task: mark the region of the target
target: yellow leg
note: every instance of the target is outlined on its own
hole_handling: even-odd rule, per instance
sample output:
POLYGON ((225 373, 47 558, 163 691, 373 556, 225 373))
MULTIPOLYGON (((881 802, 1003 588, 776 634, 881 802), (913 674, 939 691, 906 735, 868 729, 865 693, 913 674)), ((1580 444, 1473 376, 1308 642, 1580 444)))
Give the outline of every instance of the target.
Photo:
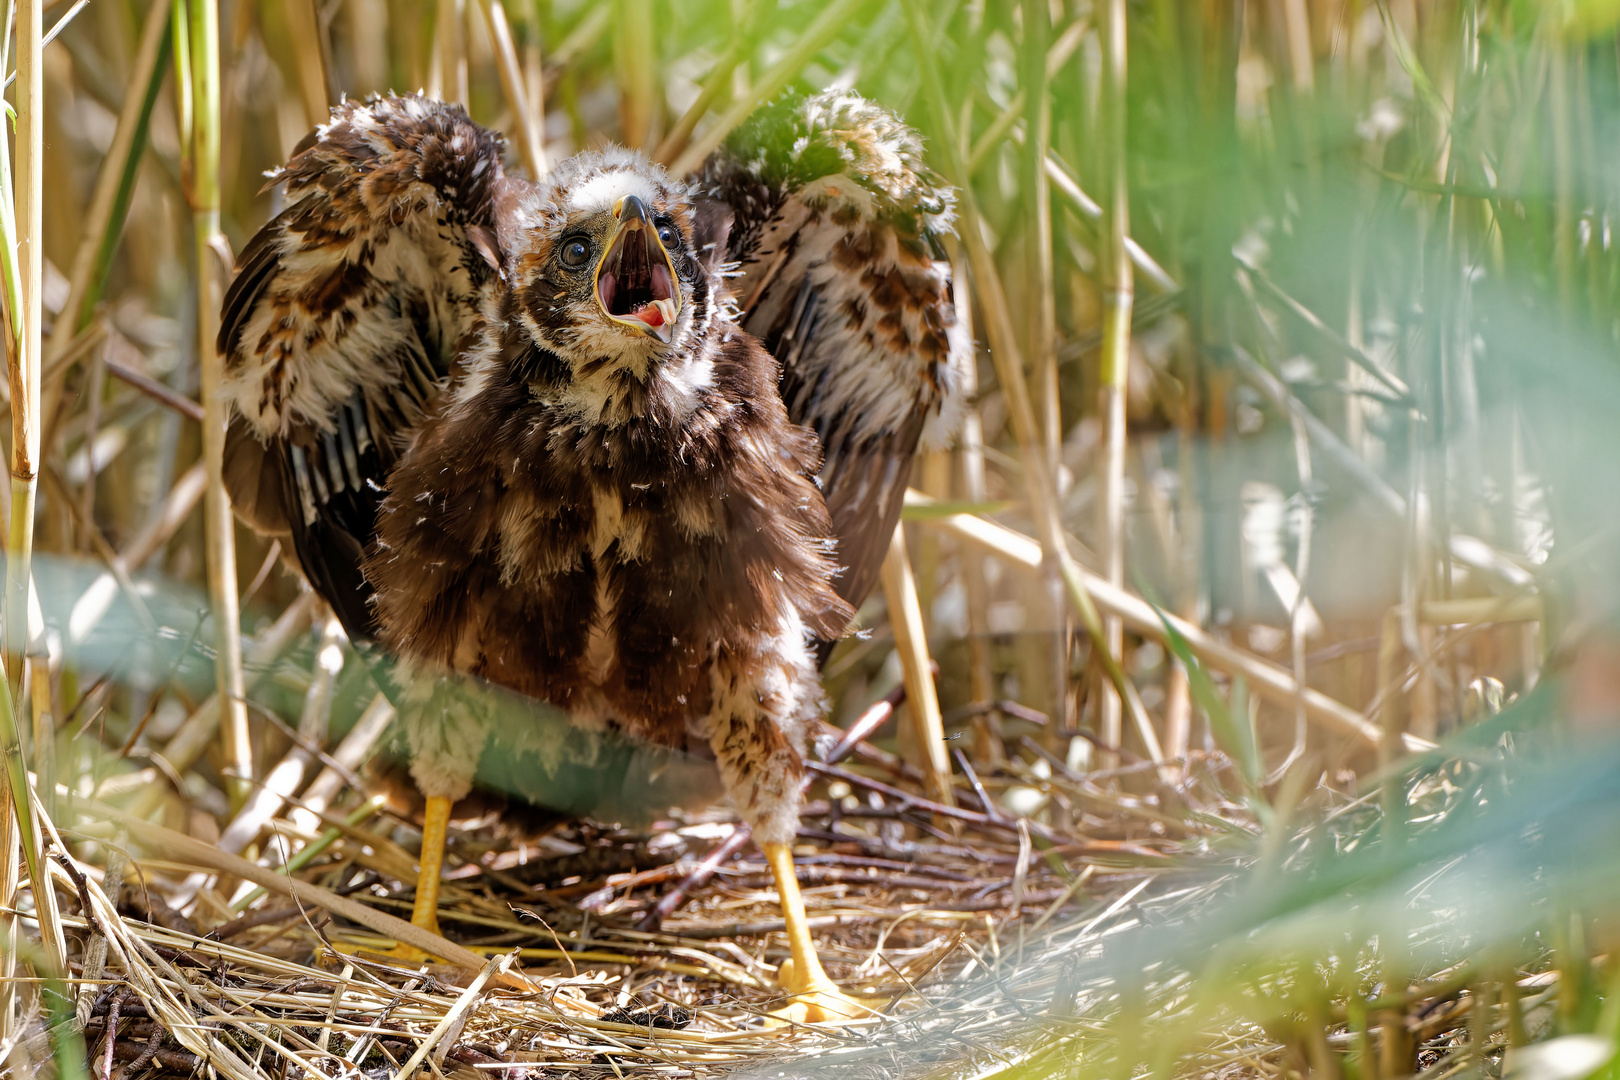
MULTIPOLYGON (((440 934, 437 912, 445 845, 452 801, 447 797, 429 796, 426 800, 418 879, 411 920, 412 924, 436 935, 440 934)), ((401 942, 389 955, 416 963, 427 958, 427 953, 401 942)))
POLYGON ((822 968, 809 932, 808 921, 793 865, 791 848, 785 844, 762 844, 779 892, 792 957, 779 968, 779 983, 793 1000, 776 1015, 795 1022, 838 1024, 875 1015, 873 1010, 841 991, 822 968))

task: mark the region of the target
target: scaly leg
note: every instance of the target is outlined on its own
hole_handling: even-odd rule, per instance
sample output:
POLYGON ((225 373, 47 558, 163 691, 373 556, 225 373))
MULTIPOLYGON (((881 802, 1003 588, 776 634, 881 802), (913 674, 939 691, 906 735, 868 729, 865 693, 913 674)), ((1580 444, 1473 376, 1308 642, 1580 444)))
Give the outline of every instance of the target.
POLYGON ((778 887, 792 959, 781 965, 778 981, 793 1000, 776 1014, 793 1022, 839 1024, 875 1015, 875 1011, 839 989, 822 968, 811 938, 806 914, 793 863, 791 846, 781 843, 763 843, 762 847, 778 887))
MULTIPOLYGON (((427 796, 426 801, 417 886, 411 920, 412 924, 433 934, 440 935, 437 912, 442 867, 452 800, 441 796, 427 796)), ((416 962, 426 959, 428 955, 413 946, 401 943, 387 954, 400 959, 416 962)))

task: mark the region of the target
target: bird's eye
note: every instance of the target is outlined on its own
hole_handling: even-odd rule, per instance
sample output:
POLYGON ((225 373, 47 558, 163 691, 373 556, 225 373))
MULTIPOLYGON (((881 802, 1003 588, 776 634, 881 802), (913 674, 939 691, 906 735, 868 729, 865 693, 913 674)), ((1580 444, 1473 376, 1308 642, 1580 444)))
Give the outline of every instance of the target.
POLYGON ((560 259, 564 266, 573 269, 577 269, 586 265, 591 252, 591 245, 587 240, 580 238, 574 238, 565 242, 561 248, 560 259))
POLYGON ((667 250, 673 250, 679 245, 680 236, 677 230, 671 223, 660 223, 657 227, 658 238, 667 250))

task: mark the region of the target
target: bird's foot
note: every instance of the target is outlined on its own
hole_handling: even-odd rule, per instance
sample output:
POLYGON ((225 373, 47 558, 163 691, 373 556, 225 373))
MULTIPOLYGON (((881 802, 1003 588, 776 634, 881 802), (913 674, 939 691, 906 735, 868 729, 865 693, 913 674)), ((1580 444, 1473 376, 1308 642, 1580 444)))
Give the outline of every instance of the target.
MULTIPOLYGON (((395 947, 380 954, 391 959, 414 965, 437 958, 415 946, 403 941, 397 941, 395 947)), ((412 924, 427 932, 439 937, 443 937, 436 916, 431 916, 422 920, 413 917, 412 924)))
POLYGON ((787 1024, 844 1024, 881 1016, 877 1009, 844 992, 821 970, 819 964, 810 965, 815 969, 800 977, 793 961, 789 959, 780 964, 778 983, 790 996, 788 1003, 770 1013, 770 1017, 787 1024))
POLYGON ((393 948, 385 950, 378 954, 388 959, 409 965, 417 965, 434 958, 419 948, 400 941, 393 948))

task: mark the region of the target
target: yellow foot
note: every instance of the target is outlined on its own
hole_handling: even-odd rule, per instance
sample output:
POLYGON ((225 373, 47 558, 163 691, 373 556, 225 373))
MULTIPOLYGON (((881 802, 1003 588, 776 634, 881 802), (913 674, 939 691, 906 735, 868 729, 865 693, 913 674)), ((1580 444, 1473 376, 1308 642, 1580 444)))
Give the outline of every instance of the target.
POLYGON ((787 1005, 771 1014, 779 1020, 791 1023, 842 1024, 880 1015, 877 1011, 841 991, 826 974, 820 963, 810 936, 808 922, 793 865, 791 850, 786 844, 766 843, 761 845, 778 887, 791 957, 779 967, 778 982, 790 998, 787 1005))
MULTIPOLYGON (((395 947, 380 954, 409 964, 417 964, 436 958, 420 949, 402 941, 396 943, 395 947)), ((436 917, 419 922, 414 917, 412 923, 424 930, 437 936, 442 936, 436 917)))
POLYGON ((878 1011, 843 991, 821 971, 819 963, 811 965, 815 970, 806 978, 799 978, 795 963, 789 958, 779 967, 778 982, 791 997, 788 1003, 770 1014, 774 1019, 791 1024, 841 1024, 881 1016, 878 1011))

